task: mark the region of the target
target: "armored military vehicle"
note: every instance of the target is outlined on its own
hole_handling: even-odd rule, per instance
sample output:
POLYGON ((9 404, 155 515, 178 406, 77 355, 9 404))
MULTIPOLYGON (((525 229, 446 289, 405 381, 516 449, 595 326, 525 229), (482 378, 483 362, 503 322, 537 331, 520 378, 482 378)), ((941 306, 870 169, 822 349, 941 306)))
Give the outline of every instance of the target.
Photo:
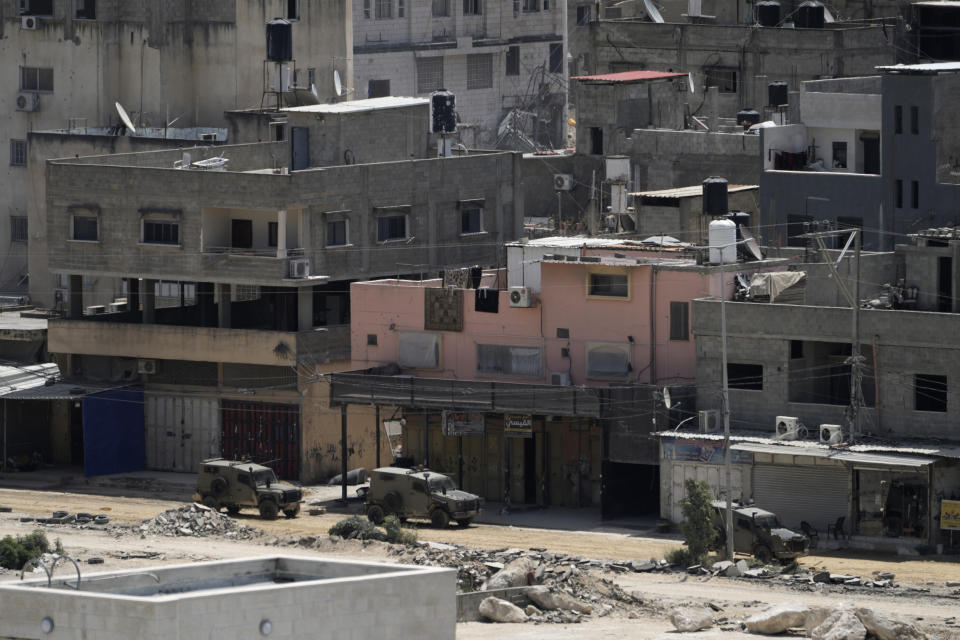
MULTIPOLYGON (((752 506, 743 506, 733 502, 734 552, 750 553, 761 562, 768 563, 775 558, 780 561, 791 560, 807 554, 809 547, 809 541, 806 536, 794 532, 783 527, 774 513, 752 506)), ((722 550, 726 547, 725 523, 726 505, 725 501, 713 501, 713 521, 718 533, 716 547, 722 550)))
POLYGON ((295 518, 299 513, 302 500, 302 490, 298 487, 278 480, 273 470, 268 467, 246 461, 233 461, 220 458, 214 458, 201 461, 194 500, 218 511, 224 506, 232 516, 245 507, 257 508, 264 519, 275 519, 281 510, 287 518, 295 518))
POLYGON ((364 497, 366 514, 373 523, 380 524, 387 515, 397 515, 402 521, 411 518, 428 518, 435 527, 446 528, 453 519, 462 527, 467 527, 480 512, 480 498, 474 494, 457 489, 453 481, 445 475, 427 470, 415 470, 391 467, 374 469, 371 474, 370 486, 364 497))

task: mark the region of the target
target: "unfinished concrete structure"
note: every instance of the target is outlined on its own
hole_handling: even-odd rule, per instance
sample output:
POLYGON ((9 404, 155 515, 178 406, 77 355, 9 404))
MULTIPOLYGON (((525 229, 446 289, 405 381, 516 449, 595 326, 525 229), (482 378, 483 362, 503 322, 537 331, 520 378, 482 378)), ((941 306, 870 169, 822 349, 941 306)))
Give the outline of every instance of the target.
MULTIPOLYGON (((348 0, 215 0, 206 2, 134 0, 34 0, 30 2, 0 1, 0 58, 8 62, 0 71, 0 77, 11 90, 0 97, 0 141, 9 148, 9 162, 0 167, 0 189, 6 196, 0 227, 0 244, 10 250, 0 273, 0 290, 24 292, 27 286, 29 242, 43 240, 43 228, 34 228, 28 220, 28 203, 32 195, 26 167, 38 156, 30 151, 29 131, 105 127, 120 124, 114 105, 118 100, 129 110, 136 127, 163 127, 175 119, 178 127, 223 126, 223 110, 259 105, 265 86, 265 23, 278 15, 293 20, 293 52, 301 85, 310 77, 330 77, 337 68, 348 87, 351 82, 352 17, 348 0)), ((321 101, 336 100, 332 82, 316 83, 321 101)), ((44 282, 41 302, 48 305, 52 290, 44 282)))

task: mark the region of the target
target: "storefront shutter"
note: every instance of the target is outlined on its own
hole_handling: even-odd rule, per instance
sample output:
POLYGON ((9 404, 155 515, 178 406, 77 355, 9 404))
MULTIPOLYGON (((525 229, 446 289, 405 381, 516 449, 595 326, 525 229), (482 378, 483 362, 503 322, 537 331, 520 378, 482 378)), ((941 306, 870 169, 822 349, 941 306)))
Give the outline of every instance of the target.
MULTIPOLYGON (((827 525, 835 523, 838 518, 849 514, 849 470, 841 467, 783 465, 755 465, 753 472, 753 496, 757 507, 771 511, 777 515, 784 526, 799 533, 801 521, 807 521, 819 531, 821 537, 825 537, 827 525)), ((850 532, 850 522, 844 527, 850 532)))

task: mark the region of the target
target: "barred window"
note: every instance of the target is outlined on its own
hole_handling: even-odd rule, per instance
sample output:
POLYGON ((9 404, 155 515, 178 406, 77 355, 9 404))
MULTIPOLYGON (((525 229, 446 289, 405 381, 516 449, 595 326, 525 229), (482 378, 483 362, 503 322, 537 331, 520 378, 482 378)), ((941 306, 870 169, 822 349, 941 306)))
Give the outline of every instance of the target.
POLYGON ((375 17, 378 19, 388 19, 392 17, 393 0, 375 0, 375 17))
POLYGON ((14 139, 10 141, 10 164, 14 166, 26 166, 27 160, 27 145, 25 140, 18 140, 14 139))
POLYGON ((11 228, 11 242, 27 242, 27 216, 10 216, 11 228))
POLYGON ((463 0, 463 15, 482 15, 482 0, 463 0))
POLYGON ((43 92, 51 92, 54 90, 53 79, 53 68, 20 67, 20 91, 43 92))
POLYGON ((416 62, 417 86, 417 93, 429 93, 443 87, 443 57, 435 56, 437 57, 428 57, 418 58, 416 62))
POLYGON ((467 54, 467 90, 492 88, 493 84, 493 58, 492 54, 467 54))
POLYGON ((179 244, 179 224, 175 222, 148 220, 144 220, 143 225, 143 233, 142 242, 149 244, 168 244, 175 245, 179 244))

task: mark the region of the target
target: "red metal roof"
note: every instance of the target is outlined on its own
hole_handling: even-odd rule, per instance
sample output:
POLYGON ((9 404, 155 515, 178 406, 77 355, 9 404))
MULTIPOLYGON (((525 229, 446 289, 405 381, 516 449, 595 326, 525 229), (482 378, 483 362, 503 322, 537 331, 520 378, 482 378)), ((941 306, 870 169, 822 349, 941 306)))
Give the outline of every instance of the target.
POLYGON ((685 73, 667 72, 644 70, 638 70, 634 71, 630 71, 588 76, 576 76, 571 79, 583 81, 618 83, 626 83, 665 79, 689 75, 685 73))

